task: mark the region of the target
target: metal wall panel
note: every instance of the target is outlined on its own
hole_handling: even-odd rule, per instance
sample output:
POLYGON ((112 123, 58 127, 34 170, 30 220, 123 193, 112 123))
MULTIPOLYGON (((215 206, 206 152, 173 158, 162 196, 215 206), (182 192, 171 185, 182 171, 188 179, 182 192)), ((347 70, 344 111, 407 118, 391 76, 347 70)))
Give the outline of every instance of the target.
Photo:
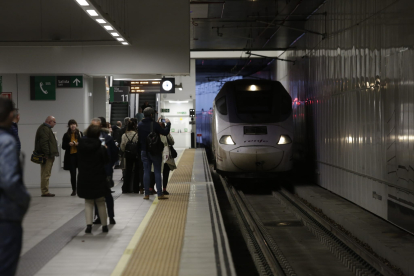
MULTIPOLYGON (((287 51, 280 58, 297 60, 295 64, 279 61, 275 62, 275 79, 281 81, 294 99, 295 141, 296 158, 310 158, 315 164, 318 184, 348 199, 376 214, 397 224, 398 220, 388 215, 388 201, 395 202, 414 211, 414 51, 414 18, 412 14, 414 7, 414 0, 330 0, 320 7, 318 13, 327 12, 326 21, 324 16, 311 16, 306 25, 307 29, 323 33, 326 25, 327 38, 312 34, 306 34, 295 45, 297 50, 287 51)), ((321 0, 310 0, 316 7, 321 4, 321 0)))

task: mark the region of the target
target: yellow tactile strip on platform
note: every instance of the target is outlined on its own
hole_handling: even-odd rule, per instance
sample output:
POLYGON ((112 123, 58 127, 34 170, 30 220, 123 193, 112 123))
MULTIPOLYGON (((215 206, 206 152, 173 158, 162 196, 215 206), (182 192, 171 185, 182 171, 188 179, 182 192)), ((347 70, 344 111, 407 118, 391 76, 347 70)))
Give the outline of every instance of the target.
POLYGON ((168 200, 162 200, 158 201, 157 206, 144 232, 132 254, 130 259, 123 272, 122 275, 172 275, 170 276, 178 275, 180 259, 184 235, 188 204, 193 163, 194 161, 195 149, 187 149, 183 154, 177 167, 168 184, 168 190, 170 193, 168 200))

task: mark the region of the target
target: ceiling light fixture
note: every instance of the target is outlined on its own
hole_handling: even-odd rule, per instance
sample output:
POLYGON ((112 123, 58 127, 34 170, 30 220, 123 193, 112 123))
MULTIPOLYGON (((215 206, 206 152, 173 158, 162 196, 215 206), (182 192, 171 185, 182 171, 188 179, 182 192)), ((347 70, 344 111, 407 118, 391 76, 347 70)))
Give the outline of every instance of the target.
POLYGON ((169 103, 179 103, 177 104, 184 103, 188 103, 188 101, 169 101, 169 103))
POLYGON ((101 26, 107 31, 115 38, 117 42, 123 45, 129 45, 128 39, 124 35, 120 30, 120 28, 117 23, 112 20, 108 16, 108 14, 104 12, 100 6, 96 4, 96 0, 75 0, 80 7, 99 24, 106 24, 101 26))
POLYGON ((76 3, 77 1, 79 5, 82 6, 89 6, 89 3, 85 0, 76 0, 76 3))
POLYGON ((98 13, 94 10, 86 10, 86 11, 90 16, 95 17, 93 16, 98 16, 98 13))

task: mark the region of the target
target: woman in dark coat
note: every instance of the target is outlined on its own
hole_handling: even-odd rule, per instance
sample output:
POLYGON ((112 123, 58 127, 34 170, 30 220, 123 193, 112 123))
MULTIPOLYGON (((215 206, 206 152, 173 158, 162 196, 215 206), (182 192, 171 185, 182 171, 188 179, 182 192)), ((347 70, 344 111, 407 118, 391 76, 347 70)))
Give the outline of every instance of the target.
POLYGON ((85 233, 91 233, 93 218, 93 213, 94 203, 96 203, 101 221, 103 232, 108 232, 107 221, 107 215, 105 203, 105 195, 111 192, 106 181, 105 165, 110 161, 105 146, 102 146, 99 138, 101 130, 100 126, 90 125, 86 132, 88 135, 79 140, 78 149, 78 169, 79 171, 77 193, 79 197, 85 199, 85 215, 87 226, 85 233))
POLYGON ((70 119, 68 123, 68 131, 64 135, 62 139, 62 147, 65 151, 64 160, 64 170, 70 170, 71 179, 72 191, 71 197, 76 195, 76 168, 78 167, 77 160, 77 148, 79 140, 84 135, 78 129, 78 124, 74 119, 70 119))

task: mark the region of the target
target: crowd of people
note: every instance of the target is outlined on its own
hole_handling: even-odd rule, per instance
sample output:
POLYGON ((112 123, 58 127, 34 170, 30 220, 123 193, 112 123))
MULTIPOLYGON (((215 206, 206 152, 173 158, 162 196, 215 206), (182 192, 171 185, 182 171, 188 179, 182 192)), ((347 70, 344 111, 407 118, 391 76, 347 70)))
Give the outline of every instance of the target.
MULTIPOLYGON (((110 224, 115 224, 114 201, 111 188, 114 187, 113 173, 115 168, 123 169, 123 176, 122 193, 131 193, 144 194, 144 200, 150 199, 150 195, 157 194, 159 200, 168 199, 167 183, 170 171, 176 168, 170 149, 174 143, 174 139, 170 134, 171 123, 168 119, 155 121, 155 110, 146 103, 133 118, 126 117, 123 124, 119 121, 112 128, 104 117, 93 118, 87 129, 83 132, 79 130, 77 121, 71 118, 67 125, 68 129, 62 138, 62 148, 65 152, 64 157, 64 169, 69 171, 72 190, 71 196, 77 196, 85 200, 85 212, 86 228, 85 233, 91 233, 93 224, 102 224, 102 232, 108 232, 108 217, 110 224)), ((19 113, 11 100, 0 97, 0 232, 10 234, 10 239, 0 239, 0 275, 14 275, 21 249, 22 239, 22 220, 29 206, 30 196, 24 185, 20 160, 20 140, 18 134, 19 113)), ((49 192, 49 182, 55 158, 59 156, 58 143, 52 129, 56 124, 56 118, 49 115, 36 131, 33 154, 41 157, 40 167, 41 173, 41 197, 53 197, 56 195, 49 192)))

